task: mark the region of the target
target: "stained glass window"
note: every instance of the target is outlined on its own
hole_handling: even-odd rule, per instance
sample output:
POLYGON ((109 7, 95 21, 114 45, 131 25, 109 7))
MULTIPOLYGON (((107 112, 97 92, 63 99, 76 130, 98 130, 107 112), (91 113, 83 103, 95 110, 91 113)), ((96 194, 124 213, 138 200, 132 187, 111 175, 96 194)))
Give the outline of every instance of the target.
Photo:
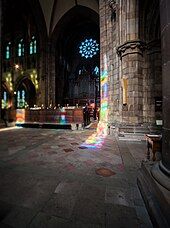
POLYGON ((93 73, 98 76, 99 76, 99 67, 97 65, 94 69, 93 73))
POLYGON ((18 91, 17 94, 17 107, 21 106, 20 105, 20 91, 18 91))
POLYGON ((36 54, 37 51, 36 40, 34 36, 33 35, 30 43, 30 52, 29 50, 30 54, 36 54))
POLYGON ((97 44, 96 40, 90 39, 86 39, 85 41, 81 42, 81 44, 79 48, 80 49, 79 52, 81 55, 81 56, 87 58, 85 59, 90 58, 91 58, 95 55, 96 55, 99 50, 99 44, 97 44))
POLYGON ((3 108, 7 107, 8 103, 7 96, 7 92, 5 90, 3 93, 2 105, 2 109, 3 108))
POLYGON ((9 59, 11 56, 11 42, 9 42, 6 47, 6 50, 5 55, 6 59, 9 59))
POLYGON ((22 91, 18 91, 17 94, 17 106, 18 108, 22 108, 25 107, 25 102, 26 104, 25 99, 25 90, 20 90, 22 91))
POLYGON ((24 45, 23 40, 22 38, 18 44, 18 56, 21 57, 19 56, 24 56, 24 45))

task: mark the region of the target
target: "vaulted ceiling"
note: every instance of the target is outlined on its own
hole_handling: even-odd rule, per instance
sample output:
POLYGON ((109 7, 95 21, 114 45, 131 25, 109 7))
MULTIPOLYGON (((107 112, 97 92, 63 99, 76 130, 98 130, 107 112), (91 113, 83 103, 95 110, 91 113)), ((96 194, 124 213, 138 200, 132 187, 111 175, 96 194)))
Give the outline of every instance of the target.
POLYGON ((97 14, 99 9, 99 5, 98 0, 47 0, 39 0, 42 10, 44 17, 45 23, 46 21, 47 34, 51 34, 53 31, 55 27, 64 14, 70 10, 72 8, 76 6, 84 6, 94 10, 97 14))

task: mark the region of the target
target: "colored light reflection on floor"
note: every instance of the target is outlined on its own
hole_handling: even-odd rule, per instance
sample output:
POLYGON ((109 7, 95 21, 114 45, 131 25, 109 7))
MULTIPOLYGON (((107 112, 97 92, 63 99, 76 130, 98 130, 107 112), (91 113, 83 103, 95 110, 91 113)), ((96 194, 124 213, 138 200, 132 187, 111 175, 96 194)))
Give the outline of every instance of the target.
POLYGON ((87 138, 87 140, 82 144, 80 145, 82 146, 86 146, 84 147, 94 149, 101 148, 104 143, 104 140, 107 134, 107 130, 105 129, 107 129, 104 123, 100 122, 98 124, 97 131, 87 138))
POLYGON ((98 136, 97 133, 95 133, 93 134, 87 138, 87 140, 82 144, 80 145, 82 146, 86 146, 84 147, 94 149, 97 148, 101 148, 104 142, 104 137, 102 136, 98 136))

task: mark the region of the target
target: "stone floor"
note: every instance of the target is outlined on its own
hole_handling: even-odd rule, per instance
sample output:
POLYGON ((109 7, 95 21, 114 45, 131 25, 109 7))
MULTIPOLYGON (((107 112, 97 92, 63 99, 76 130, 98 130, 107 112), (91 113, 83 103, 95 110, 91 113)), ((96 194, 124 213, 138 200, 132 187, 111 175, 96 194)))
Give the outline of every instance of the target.
POLYGON ((145 157, 146 146, 143 140, 134 141, 117 139, 113 136, 102 137, 96 136, 94 129, 89 129, 73 131, 69 130, 59 130, 19 128, 8 128, 0 130, 0 227, 8 227, 23 228, 27 227, 36 228, 54 227, 61 228, 117 228, 121 227, 134 228, 139 227, 146 228, 152 226, 143 201, 139 192, 136 179, 141 162, 145 157))

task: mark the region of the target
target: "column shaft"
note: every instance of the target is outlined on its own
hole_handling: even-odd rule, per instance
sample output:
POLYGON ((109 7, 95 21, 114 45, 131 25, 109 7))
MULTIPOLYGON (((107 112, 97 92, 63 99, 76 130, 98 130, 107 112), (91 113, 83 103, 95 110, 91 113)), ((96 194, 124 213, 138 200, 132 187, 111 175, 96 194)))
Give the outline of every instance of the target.
POLYGON ((163 91, 163 136, 162 157, 162 161, 164 166, 169 170, 170 170, 170 73, 169 75, 170 69, 170 12, 170 1, 168 0, 161 0, 160 3, 160 7, 161 27, 161 34, 162 54, 162 71, 163 91))
POLYGON ((2 0, 0 2, 0 118, 1 120, 1 115, 2 101, 1 103, 2 99, 2 62, 3 58, 2 47, 2 23, 3 25, 2 20, 2 0))

